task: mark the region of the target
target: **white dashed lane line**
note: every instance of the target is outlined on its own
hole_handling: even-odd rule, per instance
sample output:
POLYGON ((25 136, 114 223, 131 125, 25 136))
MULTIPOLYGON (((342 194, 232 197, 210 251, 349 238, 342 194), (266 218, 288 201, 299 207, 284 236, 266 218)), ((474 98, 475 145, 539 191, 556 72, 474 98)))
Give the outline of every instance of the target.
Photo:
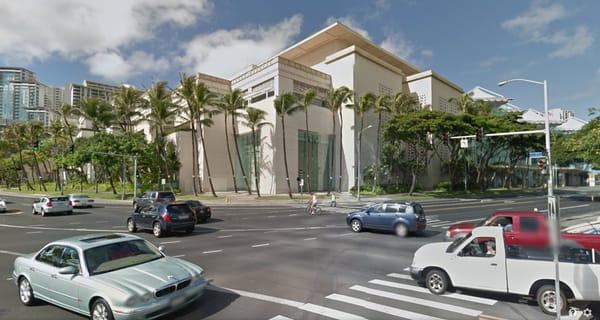
POLYGON ((174 258, 178 258, 183 257, 186 255, 184 254, 179 254, 181 255, 177 255, 171 256, 174 258))
POLYGON ((28 232, 25 233, 29 234, 36 234, 43 233, 43 231, 32 231, 28 232))
POLYGON ((313 238, 308 238, 302 239, 305 241, 315 240, 318 238, 314 237, 311 237, 313 238))
POLYGON ((229 238, 234 236, 232 235, 225 235, 223 236, 218 236, 219 239, 225 238, 229 238))
POLYGON ((259 244, 253 245, 250 247, 254 248, 268 246, 271 244, 269 243, 262 243, 264 244, 259 244))
POLYGON ((12 251, 4 250, 0 250, 0 254, 7 254, 17 256, 22 256, 26 254, 12 251))
POLYGON ((203 251, 202 254, 206 254, 219 253, 223 251, 224 250, 211 250, 209 251, 203 251))
POLYGON ((170 241, 160 242, 159 244, 163 245, 166 244, 172 244, 179 243, 182 241, 176 240, 174 241, 170 241))

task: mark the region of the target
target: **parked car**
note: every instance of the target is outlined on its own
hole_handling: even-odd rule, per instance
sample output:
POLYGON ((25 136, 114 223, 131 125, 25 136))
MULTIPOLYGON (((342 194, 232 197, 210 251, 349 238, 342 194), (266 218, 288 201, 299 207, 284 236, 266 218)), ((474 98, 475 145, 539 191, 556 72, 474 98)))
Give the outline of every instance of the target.
POLYGON ((194 200, 185 201, 185 203, 188 204, 195 214, 197 223, 204 223, 210 220, 212 212, 210 207, 202 204, 200 201, 194 200))
POLYGON ((80 208, 85 207, 90 208, 93 206, 94 200, 89 197, 90 196, 79 194, 70 194, 69 196, 69 200, 70 200, 73 207, 74 208, 80 208))
MULTIPOLYGON (((476 228, 464 237, 456 239, 454 242, 432 243, 424 245, 416 251, 410 269, 411 277, 427 287, 433 294, 442 294, 454 287, 528 296, 532 296, 537 300, 542 311, 548 314, 556 314, 557 308, 554 282, 555 268, 552 259, 552 251, 549 247, 541 248, 530 248, 519 246, 510 246, 506 244, 502 228, 495 226, 485 226, 476 228)), ((564 313, 567 307, 567 302, 576 301, 600 301, 600 292, 596 279, 600 279, 600 254, 597 250, 566 246, 561 248, 561 254, 559 259, 561 283, 560 297, 562 302, 560 312, 564 313)))
MULTIPOLYGON (((544 213, 536 211, 517 211, 513 212, 496 212, 484 221, 480 222, 479 226, 502 226, 504 229, 505 242, 509 245, 519 245, 526 246, 543 247, 549 245, 549 233, 548 229, 547 218, 544 213)), ((581 233, 570 233, 562 232, 560 237, 564 240, 573 241, 578 243, 585 248, 590 248, 600 250, 600 235, 591 233, 587 234, 581 233)), ((461 237, 473 230, 474 226, 473 224, 460 223, 460 224, 451 225, 447 231, 446 238, 451 240, 461 237)))
POLYGON ((3 213, 7 211, 7 208, 5 200, 1 199, 0 200, 0 213, 3 213))
POLYGON ((187 203, 183 202, 173 202, 171 203, 156 203, 152 205, 144 207, 138 212, 133 212, 127 220, 127 227, 129 232, 136 232, 141 229, 151 229, 155 237, 162 237, 166 232, 181 231, 188 233, 192 233, 196 224, 195 214, 187 203))
POLYGON ((155 203, 162 203, 176 201, 175 195, 171 192, 163 191, 150 191, 142 194, 142 196, 138 197, 133 200, 133 207, 134 211, 138 211, 143 207, 151 205, 155 203))
POLYGON ((73 208, 70 202, 68 197, 62 196, 56 196, 54 197, 46 196, 35 200, 32 206, 32 211, 33 215, 40 214, 44 216, 51 213, 61 213, 72 214, 73 208))
POLYGON ((400 237, 405 237, 411 232, 423 231, 426 227, 426 218, 425 213, 422 207, 419 203, 411 202, 385 202, 367 207, 357 212, 349 213, 346 218, 346 222, 354 232, 360 232, 365 229, 371 229, 393 231, 400 237))
POLYGON ((19 299, 25 306, 31 306, 39 299, 94 319, 153 319, 165 315, 190 303, 202 295, 207 283, 204 270, 200 267, 184 260, 167 256, 162 251, 143 239, 133 235, 123 234, 89 234, 65 239, 49 243, 38 252, 16 258, 12 275, 14 283, 18 286, 19 299))
POLYGON ((567 233, 574 233, 587 234, 600 235, 600 217, 595 220, 596 221, 587 222, 571 226, 563 229, 562 232, 567 233))

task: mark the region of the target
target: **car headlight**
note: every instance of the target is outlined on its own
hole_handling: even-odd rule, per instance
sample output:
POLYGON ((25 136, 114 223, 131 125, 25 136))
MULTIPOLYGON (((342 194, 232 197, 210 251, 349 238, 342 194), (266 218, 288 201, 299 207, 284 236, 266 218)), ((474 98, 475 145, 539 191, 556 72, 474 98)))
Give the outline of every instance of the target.
POLYGON ((202 269, 199 273, 195 273, 192 277, 192 278, 194 281, 204 279, 206 275, 206 272, 202 269))
POLYGON ((138 305, 142 303, 142 298, 143 297, 136 295, 127 299, 125 303, 126 306, 130 307, 138 305))

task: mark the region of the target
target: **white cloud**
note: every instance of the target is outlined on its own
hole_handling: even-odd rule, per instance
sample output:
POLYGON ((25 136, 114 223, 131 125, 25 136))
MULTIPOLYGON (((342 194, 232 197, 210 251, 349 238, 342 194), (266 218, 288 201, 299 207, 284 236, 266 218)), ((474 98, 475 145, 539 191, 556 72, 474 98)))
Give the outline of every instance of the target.
POLYGON ((130 56, 125 58, 118 53, 114 52, 108 52, 96 53, 85 60, 91 74, 100 76, 107 80, 116 81, 123 81, 141 73, 148 72, 160 73, 169 69, 170 65, 168 61, 164 58, 155 58, 155 56, 142 51, 135 51, 130 56))
POLYGON ((561 47, 549 54, 552 57, 567 58, 580 55, 584 53, 594 42, 594 38, 586 26, 580 26, 575 29, 574 35, 569 36, 560 41, 561 47))
POLYGON ((29 63, 36 60, 43 60, 55 55, 73 59, 90 59, 96 61, 92 64, 100 69, 99 62, 104 61, 111 67, 119 64, 119 59, 113 53, 129 48, 137 43, 151 39, 157 28, 163 25, 170 25, 178 27, 186 27, 211 14, 213 5, 209 0, 175 0, 166 2, 161 0, 112 0, 94 1, 56 0, 49 4, 42 4, 36 0, 21 0, 17 1, 3 1, 0 26, 0 55, 7 61, 18 61, 22 63, 29 63))
POLYGON ((360 22, 356 20, 357 19, 352 16, 343 16, 345 17, 340 17, 338 18, 334 17, 330 17, 326 20, 326 24, 329 25, 333 24, 337 21, 339 21, 355 31, 364 37, 368 39, 370 39, 370 37, 368 31, 364 28, 360 22))
POLYGON ((394 54, 399 57, 403 59, 408 60, 412 57, 415 51, 415 46, 400 33, 398 32, 390 32, 381 43, 380 46, 394 54))
POLYGON ((293 38, 299 34, 303 18, 299 15, 295 15, 271 26, 250 26, 229 30, 220 30, 207 34, 199 35, 184 45, 184 55, 178 59, 190 72, 201 72, 223 77, 229 77, 238 72, 248 65, 257 63, 275 54, 290 44, 293 38))
POLYGON ((427 58, 429 58, 433 57, 434 53, 433 50, 429 49, 422 49, 421 51, 421 55, 427 58))
POLYGON ((502 27, 507 30, 514 32, 527 41, 537 43, 553 44, 559 47, 548 55, 555 58, 568 58, 584 54, 594 41, 594 37, 586 26, 577 26, 573 31, 565 30, 551 30, 551 25, 556 22, 565 18, 569 15, 566 9, 560 4, 547 4, 538 0, 525 12, 518 16, 502 23, 502 27))
POLYGON ((496 56, 484 60, 479 63, 480 67, 484 68, 488 68, 500 63, 504 62, 508 60, 508 58, 503 56, 496 56))

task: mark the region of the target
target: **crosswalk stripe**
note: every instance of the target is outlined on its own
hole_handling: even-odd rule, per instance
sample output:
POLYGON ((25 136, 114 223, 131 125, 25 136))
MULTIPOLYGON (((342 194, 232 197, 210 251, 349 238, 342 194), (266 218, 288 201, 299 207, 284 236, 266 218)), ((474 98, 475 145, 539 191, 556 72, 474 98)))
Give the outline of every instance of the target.
POLYGON ((259 300, 281 304, 293 307, 302 310, 321 315, 330 318, 342 320, 368 320, 365 318, 360 316, 345 312, 321 306, 309 303, 305 303, 288 299, 275 297, 263 294, 228 288, 222 288, 222 289, 231 291, 241 296, 247 297, 259 300))
POLYGON ((437 227, 446 226, 459 223, 472 222, 484 220, 486 218, 476 218, 478 219, 460 220, 462 221, 450 222, 447 221, 443 223, 438 223, 430 225, 431 226, 437 227))
POLYGON ((437 222, 441 220, 438 219, 427 219, 427 222, 437 222))
POLYGON ((375 311, 407 319, 420 320, 443 320, 440 318, 434 317, 416 313, 410 311, 392 307, 367 301, 367 300, 360 299, 344 295, 334 293, 326 297, 326 298, 331 300, 343 302, 351 304, 375 311))
POLYGON ((268 320, 293 320, 293 319, 280 315, 278 315, 274 317, 268 320))
MULTIPOLYGON (((395 282, 388 281, 376 279, 368 281, 369 283, 401 289, 413 291, 421 293, 433 295, 428 289, 411 285, 408 285, 395 282)), ((493 305, 498 301, 491 299, 483 298, 466 295, 455 293, 447 293, 442 296, 461 300, 468 301, 483 304, 489 305, 493 305)))
POLYGON ((351 289, 373 295, 391 299, 429 307, 435 308, 465 315, 475 317, 479 316, 482 312, 478 310, 471 309, 433 301, 389 292, 385 291, 368 288, 363 286, 356 285, 349 288, 351 289))
POLYGON ((395 273, 386 274, 388 275, 386 276, 390 277, 402 279, 409 280, 413 280, 411 276, 403 274, 395 273))
POLYGON ((408 267, 406 267, 402 270, 404 271, 408 271, 411 269, 408 267))
POLYGON ((454 222, 448 221, 439 221, 439 222, 428 224, 428 226, 433 227, 437 227, 441 226, 454 224, 454 222))

